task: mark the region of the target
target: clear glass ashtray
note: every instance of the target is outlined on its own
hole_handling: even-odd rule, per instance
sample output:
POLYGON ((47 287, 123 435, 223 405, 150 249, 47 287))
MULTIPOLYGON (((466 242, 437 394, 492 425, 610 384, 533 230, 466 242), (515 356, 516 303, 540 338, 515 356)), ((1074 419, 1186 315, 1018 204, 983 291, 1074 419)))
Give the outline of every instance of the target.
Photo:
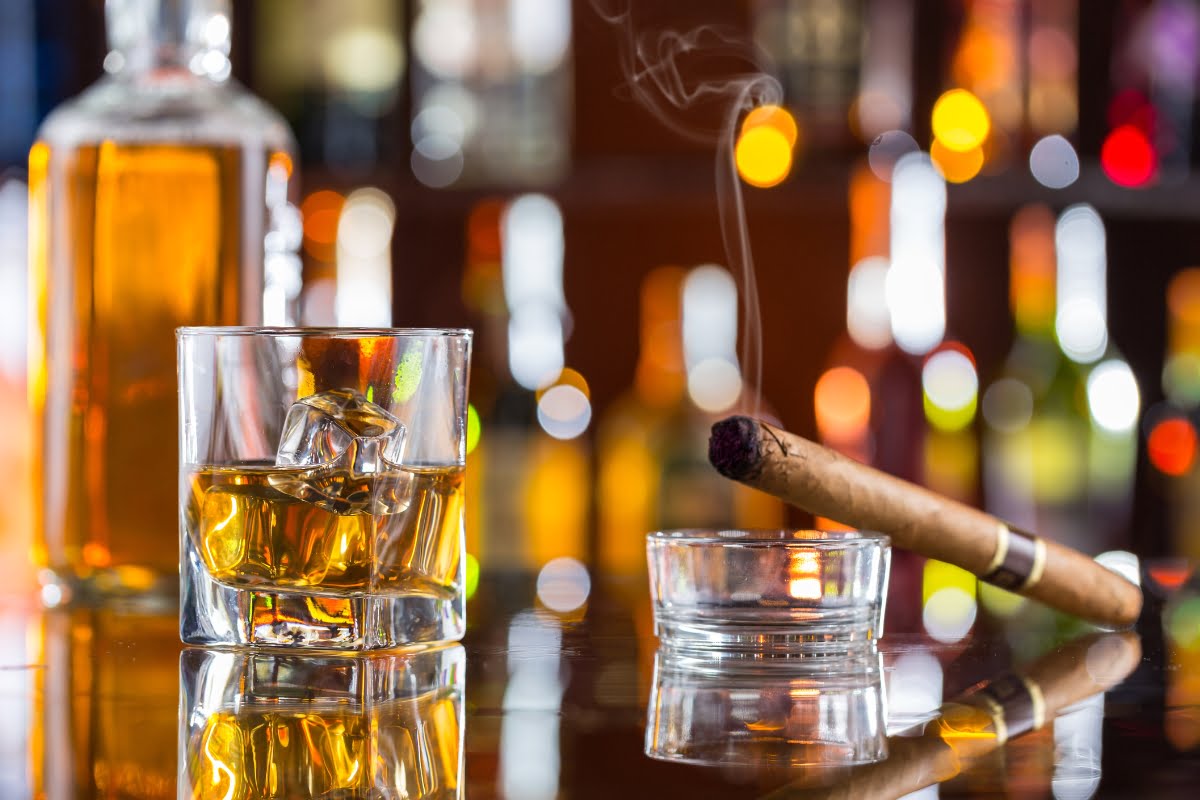
POLYGON ((647 536, 647 552, 656 632, 663 644, 684 650, 742 651, 786 655, 839 655, 870 650, 881 636, 890 560, 889 537, 871 532, 796 530, 688 530, 655 531, 647 536))
POLYGON ((833 769, 876 762, 886 757, 886 706, 879 653, 871 652, 840 658, 757 657, 747 654, 688 653, 663 645, 656 655, 654 678, 647 713, 645 753, 653 759, 707 766, 744 766, 765 769, 833 769))

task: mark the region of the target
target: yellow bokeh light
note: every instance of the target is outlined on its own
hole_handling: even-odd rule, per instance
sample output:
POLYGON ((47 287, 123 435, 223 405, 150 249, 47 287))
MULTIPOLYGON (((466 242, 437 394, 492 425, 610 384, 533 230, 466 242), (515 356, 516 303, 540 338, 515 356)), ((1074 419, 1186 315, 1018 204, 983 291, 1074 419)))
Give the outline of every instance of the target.
POLYGON ((982 146, 977 146, 967 151, 959 151, 953 150, 943 145, 941 140, 937 138, 932 145, 930 151, 931 161, 948 183, 964 183, 978 175, 984 164, 985 159, 982 146))
POLYGON ((742 135, 753 129, 764 125, 779 131, 787 140, 790 147, 795 147, 799 136, 799 128, 794 116, 786 109, 777 105, 763 105, 755 108, 744 119, 741 128, 742 135))
POLYGON ((792 147, 784 133, 774 127, 766 125, 760 125, 744 131, 738 138, 735 149, 735 161, 739 174, 744 181, 759 188, 767 188, 777 185, 785 179, 789 173, 792 165, 792 147))
POLYGON ((944 147, 957 152, 966 152, 980 147, 987 138, 991 125, 989 114, 981 101, 970 92, 963 89, 954 89, 943 94, 934 105, 932 116, 932 125, 934 136, 944 147))

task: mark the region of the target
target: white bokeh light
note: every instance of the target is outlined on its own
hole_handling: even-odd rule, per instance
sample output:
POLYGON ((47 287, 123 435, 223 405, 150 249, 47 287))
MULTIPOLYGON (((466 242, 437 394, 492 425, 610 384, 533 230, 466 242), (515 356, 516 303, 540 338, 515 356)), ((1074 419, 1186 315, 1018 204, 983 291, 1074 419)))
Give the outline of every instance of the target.
POLYGON ((945 333, 945 307, 944 274, 945 265, 944 220, 946 201, 945 183, 925 153, 911 153, 900 158, 893 171, 890 219, 890 246, 892 265, 887 275, 886 294, 891 317, 892 335, 897 345, 910 354, 923 355, 938 345, 945 333))
POLYGON ((915 139, 905 131, 899 130, 891 130, 881 134, 874 139, 868 150, 868 166, 879 179, 889 182, 892 178, 894 168, 899 159, 911 153, 919 152, 920 148, 915 139))
POLYGON ((682 292, 682 316, 683 342, 689 396, 698 407, 710 413, 719 413, 732 407, 740 395, 743 384, 736 353, 738 313, 736 284, 726 269, 715 265, 705 265, 694 268, 685 279, 682 292))
POLYGON ((515 199, 507 208, 502 219, 502 271, 505 300, 510 310, 535 302, 560 311, 565 304, 563 290, 564 231, 562 214, 556 202, 547 196, 539 194, 526 194, 515 199))
POLYGON ((943 643, 952 643, 960 641, 968 634, 975 621, 977 613, 977 603, 974 597, 957 587, 947 587, 934 592, 925 603, 922 616, 925 629, 932 638, 943 643))
POLYGON ((542 74, 549 72, 562 63, 569 47, 571 32, 571 6, 569 0, 511 0, 509 6, 509 30, 513 55, 525 73, 542 74))
POLYGON ((922 383, 925 394, 936 407, 949 411, 957 411, 965 408, 976 400, 978 389, 978 378, 974 364, 965 354, 957 350, 948 349, 933 354, 927 360, 922 371, 922 383))
POLYGON ((467 0, 440 0, 440 2, 424 4, 414 23, 412 38, 414 53, 420 63, 430 72, 444 79, 461 79, 473 70, 479 54, 479 37, 475 12, 467 0))
POLYGON ((1136 379, 1128 364, 1120 360, 1112 359, 1098 364, 1090 373, 1087 380, 1087 392, 1088 404, 1092 420, 1101 428, 1111 433, 1125 433, 1133 429, 1137 422, 1140 410, 1140 395, 1136 379))
POLYGON ((386 327, 392 324, 392 273, 391 244, 395 219, 395 207, 390 198, 378 189, 366 188, 354 191, 347 197, 338 221, 336 257, 336 287, 335 314, 339 326, 386 327))
POLYGON ((584 605, 589 597, 591 585, 589 573, 586 567, 576 559, 568 557, 558 557, 546 563, 537 576, 537 597, 547 609, 561 613, 568 613, 574 611, 584 605))
POLYGON ((1080 167, 1077 153, 1069 141, 1060 135, 1054 134, 1043 138, 1036 143, 1031 150, 1029 160, 1031 173, 1037 181, 1048 188, 1061 189, 1073 184, 1079 177, 1080 167))
POLYGON ((881 349, 892 343, 891 317, 887 300, 887 287, 888 260, 881 257, 870 257, 860 260, 851 270, 848 283, 847 330, 851 339, 866 349, 881 349))
POLYGON ((524 388, 534 390, 550 385, 562 371, 564 364, 564 345, 561 319, 556 312, 545 306, 537 304, 528 304, 513 311, 509 320, 508 333, 510 370, 515 381, 524 388))
POLYGON ((589 398, 578 388, 572 385, 560 384, 545 390, 537 404, 537 418, 540 426, 552 437, 562 440, 575 439, 586 430, 592 417, 592 410, 589 398))
POLYGON ((1057 308, 1055 328, 1060 345, 1068 357, 1079 363, 1091 363, 1103 356, 1107 343, 1106 288, 1106 250, 1104 226, 1096 210, 1089 205, 1081 204, 1066 208, 1056 223, 1055 242, 1057 265, 1057 308))

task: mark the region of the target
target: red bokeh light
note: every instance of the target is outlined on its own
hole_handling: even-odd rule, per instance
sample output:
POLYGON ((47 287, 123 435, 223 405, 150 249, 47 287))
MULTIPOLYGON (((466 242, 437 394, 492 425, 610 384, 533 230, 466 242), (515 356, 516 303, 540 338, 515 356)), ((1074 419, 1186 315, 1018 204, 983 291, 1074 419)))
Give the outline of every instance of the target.
POLYGON ((1103 144, 1101 152, 1101 164, 1107 176, 1116 184, 1127 187, 1145 186, 1154 176, 1157 168, 1157 155, 1152 144, 1143 131, 1131 124, 1124 124, 1110 132, 1103 144))
POLYGON ((1177 417, 1163 419, 1153 426, 1148 437, 1147 446, 1149 460, 1159 471, 1171 476, 1180 476, 1188 472, 1194 464, 1197 452, 1197 431, 1188 419, 1177 417))
POLYGON ((1107 111, 1107 119, 1110 129, 1115 129, 1124 125, 1132 125, 1148 136, 1154 135, 1156 117, 1154 107, 1143 93, 1134 89, 1127 89, 1119 92, 1111 99, 1107 111))

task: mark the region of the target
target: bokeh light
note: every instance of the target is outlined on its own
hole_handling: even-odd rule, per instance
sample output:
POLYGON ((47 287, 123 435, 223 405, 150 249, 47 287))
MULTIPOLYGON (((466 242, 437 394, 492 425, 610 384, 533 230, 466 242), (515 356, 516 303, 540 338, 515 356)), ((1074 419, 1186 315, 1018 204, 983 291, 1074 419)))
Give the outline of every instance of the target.
POLYGON ((563 333, 561 319, 555 311, 543 305, 531 303, 521 307, 514 311, 509 321, 508 331, 510 372, 517 383, 527 389, 534 390, 550 385, 562 371, 564 364, 563 333))
POLYGON ((814 389, 814 410, 818 429, 822 438, 830 442, 843 442, 858 438, 867 431, 871 410, 870 386, 860 371, 848 366, 841 366, 830 369, 819 378, 814 389))
POLYGON ((873 173, 882 180, 887 181, 891 180, 894 167, 901 158, 910 153, 918 152, 920 148, 915 139, 905 131, 899 130, 892 130, 883 133, 874 139, 869 148, 868 155, 868 164, 873 173))
POLYGON ((479 53, 480 38, 477 23, 477 16, 468 0, 444 0, 436 3, 424 3, 414 22, 412 34, 412 43, 414 54, 425 69, 442 79, 453 80, 464 78, 474 69, 479 53))
POLYGON ((715 357, 702 360, 688 370, 687 379, 688 394, 699 408, 709 413, 720 413, 730 409, 737 401, 741 394, 743 383, 740 371, 736 365, 725 359, 715 357))
POLYGON ((1197 451, 1197 433, 1195 427, 1190 420, 1184 417, 1168 417, 1157 422, 1152 428, 1147 438, 1147 455, 1152 464, 1161 472, 1170 476, 1181 476, 1189 472, 1194 465, 1197 451))
POLYGON ((922 369, 922 380, 925 414, 930 423, 940 430, 955 431, 963 429, 973 421, 977 405, 978 387, 978 377, 974 362, 966 348, 959 346, 949 346, 929 356, 922 369))
POLYGON ((541 391, 537 404, 537 418, 540 426, 553 438, 565 440, 576 438, 586 430, 591 420, 592 410, 588 396, 575 385, 560 383, 541 391))
POLYGON ((1086 364, 1094 362, 1103 355, 1107 347, 1106 241, 1103 223, 1095 209, 1089 205, 1081 204, 1064 209, 1056 225, 1055 248, 1057 263, 1057 305, 1055 331, 1064 353, 1075 362, 1086 364))
POLYGON ((392 273, 391 246, 396 213, 394 204, 388 195, 379 189, 364 188, 353 191, 346 199, 339 218, 336 239, 336 275, 335 316, 339 326, 388 327, 392 320, 392 273))
POLYGON ((950 183, 965 183, 978 175, 984 164, 985 159, 982 145, 963 151, 959 151, 947 148, 940 139, 934 141, 930 150, 931 159, 940 174, 950 183))
POLYGON ((1029 160, 1030 170, 1034 178, 1041 184, 1052 189, 1060 189, 1069 186, 1078 179, 1080 171, 1079 159, 1075 149, 1067 139, 1060 135, 1055 134, 1040 139, 1031 150, 1029 160))
POLYGON ((763 125, 773 128, 783 134, 790 147, 795 148, 797 144, 799 135, 799 127, 793 115, 785 108, 772 104, 766 104, 757 107, 750 111, 744 119, 740 130, 743 135, 753 129, 763 125))
POLYGON ((300 209, 303 220, 304 239, 303 244, 305 251, 314 258, 321 261, 332 261, 335 255, 338 224, 345 198, 339 193, 331 190, 319 190, 311 193, 302 201, 300 209))
POLYGON ((895 343, 904 351, 916 355, 922 355, 933 349, 941 340, 945 331, 944 267, 945 261, 944 225, 946 202, 945 180, 937 173, 927 156, 921 153, 912 153, 900 158, 893 171, 890 216, 890 253, 892 261, 886 280, 886 293, 895 343))
POLYGON ((569 48, 572 24, 570 0, 511 0, 509 4, 509 30, 513 55, 524 72, 536 75, 549 73, 562 63, 569 48))
POLYGON ((1172 606, 1167 615, 1166 626, 1169 637, 1174 644, 1186 650, 1193 650, 1200 649, 1200 596, 1191 596, 1172 606))
POLYGON ((857 263, 851 270, 848 282, 847 313, 846 325, 849 336, 857 344, 868 349, 881 349, 892 343, 891 318, 887 302, 887 274, 889 265, 887 259, 882 257, 868 257, 857 263))
POLYGON ((578 560, 568 557, 560 557, 551 560, 543 566, 537 577, 537 596, 542 605, 551 610, 560 613, 567 613, 577 610, 587 602, 591 586, 590 577, 586 567, 578 560))
POLYGON ((742 391, 743 383, 736 354, 738 312, 736 284, 727 270, 717 265, 701 265, 689 272, 682 287, 682 328, 684 357, 687 370, 687 391, 694 403, 705 412, 718 413, 727 410, 735 404, 742 391))
POLYGON ((923 623, 926 631, 935 640, 944 643, 960 642, 969 632, 977 615, 976 591, 977 581, 974 575, 959 567, 933 559, 925 562, 922 572, 922 583, 923 623))
POLYGON ((932 114, 932 125, 934 136, 945 147, 951 150, 965 152, 982 146, 988 136, 991 126, 989 114, 982 102, 972 93, 963 89, 954 89, 943 94, 935 103, 932 114))
POLYGON ((464 573, 465 571, 464 590, 465 599, 469 601, 475 594, 478 588, 480 573, 480 566, 478 560, 474 555, 467 553, 465 556, 464 573))
POLYGON ((467 454, 472 453, 478 445, 481 435, 481 424, 480 415, 473 404, 468 403, 467 414, 467 421, 465 449, 467 454))
POLYGON ((1118 359, 1111 359, 1098 364, 1087 377, 1087 392, 1088 404, 1092 419, 1099 427, 1111 433, 1126 433, 1137 424, 1140 408, 1140 395, 1136 379, 1128 364, 1118 359))
POLYGON ((792 166, 793 156, 792 147, 787 138, 778 128, 768 125, 760 125, 740 133, 735 146, 735 162, 740 176, 746 183, 761 188, 767 188, 780 184, 788 175, 792 166))
POLYGON ((952 643, 960 641, 969 633, 975 621, 977 613, 977 603, 974 597, 957 588, 946 588, 934 593, 925 604, 922 613, 923 624, 930 637, 942 643, 952 643))
POLYGON ((1157 169, 1157 154, 1148 136, 1139 128, 1129 123, 1118 127, 1109 133, 1101 147, 1101 164, 1105 173, 1113 183, 1124 187, 1135 188, 1147 185, 1155 176, 1157 169))
POLYGON ((1031 422, 1034 404, 1033 393, 1029 386, 1016 378, 1001 378, 993 383, 984 394, 982 402, 982 412, 985 420, 992 428, 1004 433, 1017 433, 1031 422))

